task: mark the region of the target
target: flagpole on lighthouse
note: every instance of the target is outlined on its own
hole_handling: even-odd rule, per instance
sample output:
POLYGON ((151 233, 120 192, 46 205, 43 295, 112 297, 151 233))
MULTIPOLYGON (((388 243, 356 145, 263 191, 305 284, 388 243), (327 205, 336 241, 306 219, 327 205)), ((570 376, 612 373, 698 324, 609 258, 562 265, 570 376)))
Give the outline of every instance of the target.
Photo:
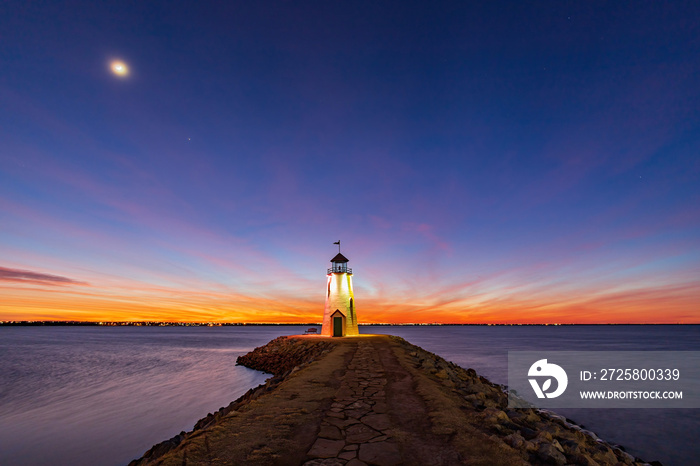
POLYGON ((340 252, 340 240, 337 240, 339 241, 333 243, 333 244, 337 244, 339 249, 339 254, 340 252))

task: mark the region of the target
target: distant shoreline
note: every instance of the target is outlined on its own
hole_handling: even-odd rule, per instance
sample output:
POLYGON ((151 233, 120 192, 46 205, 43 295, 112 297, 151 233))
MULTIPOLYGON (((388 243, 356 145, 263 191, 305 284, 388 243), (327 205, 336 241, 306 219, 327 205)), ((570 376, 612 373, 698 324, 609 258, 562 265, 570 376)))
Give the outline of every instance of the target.
MULTIPOLYGON (((148 321, 118 322, 66 321, 0 321, 0 327, 5 326, 133 326, 164 327, 210 327, 233 326, 321 326, 321 322, 309 323, 299 322, 275 323, 233 323, 211 322, 170 322, 148 321)), ((700 323, 547 323, 515 323, 511 324, 505 323, 387 323, 359 323, 358 326, 476 326, 480 327, 495 326, 509 327, 516 326, 663 326, 685 326, 700 325, 700 323)))

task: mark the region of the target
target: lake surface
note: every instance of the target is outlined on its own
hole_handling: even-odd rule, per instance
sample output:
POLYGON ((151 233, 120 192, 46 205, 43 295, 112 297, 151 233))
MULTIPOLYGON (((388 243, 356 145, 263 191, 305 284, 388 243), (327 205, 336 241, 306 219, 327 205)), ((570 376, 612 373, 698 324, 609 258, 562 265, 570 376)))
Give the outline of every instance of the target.
MULTIPOLYGON (((140 456, 151 446, 193 426, 197 420, 234 400, 250 388, 264 382, 267 375, 235 365, 236 357, 278 336, 302 333, 306 326, 242 327, 0 327, 0 464, 62 465, 67 464, 120 465, 140 456)), ((382 333, 398 335, 413 343, 467 368, 473 368, 496 383, 507 383, 507 350, 700 350, 700 326, 424 327, 360 327, 361 333, 382 333)), ((668 465, 695 464, 700 456, 700 409, 563 409, 557 411, 590 429, 609 442, 622 444, 628 451, 649 461, 658 460, 668 465)))

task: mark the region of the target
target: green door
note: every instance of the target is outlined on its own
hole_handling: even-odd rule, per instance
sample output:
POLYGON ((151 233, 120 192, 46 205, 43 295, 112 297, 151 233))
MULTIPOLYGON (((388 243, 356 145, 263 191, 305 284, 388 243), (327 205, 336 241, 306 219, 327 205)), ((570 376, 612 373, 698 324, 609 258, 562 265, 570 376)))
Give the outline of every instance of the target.
POLYGON ((336 337, 341 337, 343 336, 342 327, 342 317, 334 317, 333 320, 333 336, 336 337))

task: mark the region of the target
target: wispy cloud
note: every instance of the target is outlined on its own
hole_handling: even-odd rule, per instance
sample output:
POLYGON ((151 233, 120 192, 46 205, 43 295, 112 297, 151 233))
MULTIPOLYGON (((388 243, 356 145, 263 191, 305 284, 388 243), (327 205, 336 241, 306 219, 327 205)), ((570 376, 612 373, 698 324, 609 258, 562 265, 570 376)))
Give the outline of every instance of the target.
POLYGON ((72 279, 67 277, 56 275, 36 272, 25 270, 15 269, 0 267, 0 282, 4 281, 37 284, 60 285, 87 285, 87 283, 72 279))

